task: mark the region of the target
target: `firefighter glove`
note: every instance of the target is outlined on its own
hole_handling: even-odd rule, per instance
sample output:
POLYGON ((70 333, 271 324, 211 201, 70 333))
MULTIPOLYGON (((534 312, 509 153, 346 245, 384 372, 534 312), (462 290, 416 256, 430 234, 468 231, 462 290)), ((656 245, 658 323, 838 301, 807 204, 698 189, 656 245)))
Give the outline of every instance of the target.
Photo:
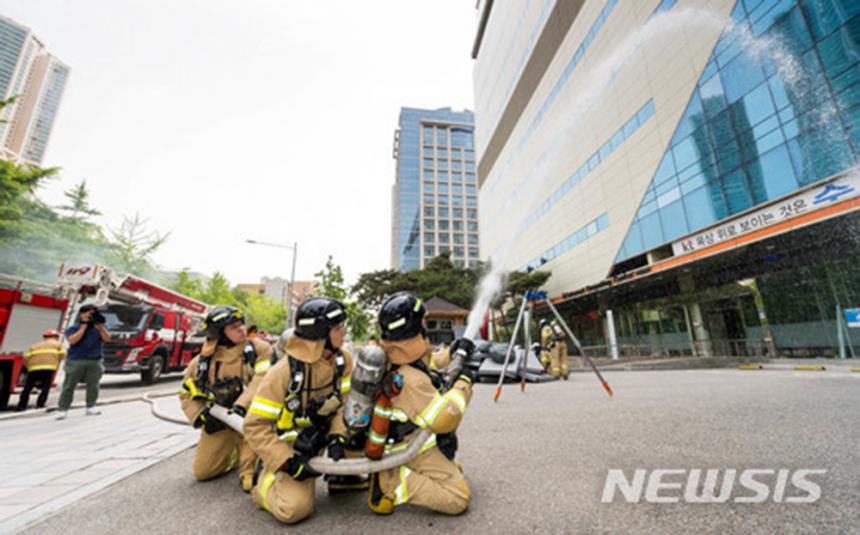
POLYGON ((202 427, 207 434, 213 434, 222 430, 226 429, 226 425, 220 420, 210 414, 208 409, 199 415, 193 427, 198 428, 202 427))
POLYGON ((335 461, 342 459, 345 455, 345 448, 346 440, 344 436, 336 434, 329 435, 329 440, 327 448, 328 457, 335 461))
POLYGON ((309 459, 301 454, 295 454, 282 465, 281 470, 285 472, 296 481, 302 481, 311 478, 320 476, 321 474, 313 469, 307 464, 309 459))
POLYGON ((459 375, 458 380, 463 380, 467 382, 471 385, 475 383, 475 374, 473 370, 468 367, 464 366, 460 371, 459 375))

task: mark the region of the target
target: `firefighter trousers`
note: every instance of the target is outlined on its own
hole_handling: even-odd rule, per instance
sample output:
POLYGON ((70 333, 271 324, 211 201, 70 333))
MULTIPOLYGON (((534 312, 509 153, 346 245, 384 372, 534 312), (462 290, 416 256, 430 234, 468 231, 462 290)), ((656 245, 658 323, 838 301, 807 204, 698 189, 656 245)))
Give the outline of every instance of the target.
POLYGON ((380 483, 383 493, 394 501, 394 505, 411 504, 449 515, 457 515, 463 513, 468 507, 470 499, 470 492, 468 484, 459 465, 450 460, 441 453, 436 446, 418 455, 418 456, 407 464, 380 474, 380 483))
POLYGON ((193 465, 193 473, 196 480, 203 481, 217 477, 231 470, 238 465, 240 477, 254 474, 256 457, 241 435, 232 429, 225 429, 212 434, 207 433, 201 429, 199 441, 196 447, 193 465))
POLYGON ((314 509, 315 483, 315 478, 311 478, 301 481, 296 481, 284 472, 277 470, 273 472, 265 472, 259 480, 252 493, 253 501, 257 508, 264 509, 270 513, 278 520, 286 524, 294 524, 310 516, 314 509))
POLYGON ((560 378, 564 377, 565 378, 569 375, 567 351, 565 345, 557 343, 550 351, 550 373, 553 377, 560 378))
POLYGON ((45 406, 51 387, 55 370, 46 370, 33 371, 28 373, 25 385, 19 397, 18 410, 25 410, 28 404, 30 393, 37 384, 41 389, 36 402, 36 408, 42 408, 45 406))

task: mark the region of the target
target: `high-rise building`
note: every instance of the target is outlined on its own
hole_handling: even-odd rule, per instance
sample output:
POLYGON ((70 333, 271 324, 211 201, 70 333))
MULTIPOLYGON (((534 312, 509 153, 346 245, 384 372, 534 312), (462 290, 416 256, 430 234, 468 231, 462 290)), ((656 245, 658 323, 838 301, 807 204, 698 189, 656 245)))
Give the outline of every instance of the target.
POLYGON ((860 306, 860 175, 860 2, 853 0, 542 0, 533 2, 482 2, 473 51, 482 256, 499 255, 511 269, 552 271, 546 288, 587 345, 603 346, 606 352, 661 354, 765 354, 822 356, 843 353, 860 338, 848 325, 860 306))
POLYGON ((0 99, 6 100, 16 96, 15 102, 5 107, 0 114, 0 157, 20 163, 39 165, 42 161, 69 73, 69 67, 48 52, 42 42, 26 27, 8 18, 0 16, 0 99))
POLYGON ((448 108, 433 110, 411 108, 401 108, 398 128, 395 132, 393 157, 396 161, 396 179, 392 192, 392 223, 391 266, 402 271, 423 268, 434 256, 450 251, 453 264, 462 267, 473 267, 479 259, 478 207, 473 140, 474 117, 471 111, 456 112, 448 108))

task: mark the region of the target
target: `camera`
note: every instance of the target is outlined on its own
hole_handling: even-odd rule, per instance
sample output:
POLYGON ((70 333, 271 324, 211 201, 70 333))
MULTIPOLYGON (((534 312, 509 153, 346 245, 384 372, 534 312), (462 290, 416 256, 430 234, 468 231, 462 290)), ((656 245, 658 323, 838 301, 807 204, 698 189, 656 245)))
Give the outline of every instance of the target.
POLYGON ((100 311, 96 310, 92 313, 91 318, 91 323, 94 324, 105 324, 106 322, 106 318, 100 311))

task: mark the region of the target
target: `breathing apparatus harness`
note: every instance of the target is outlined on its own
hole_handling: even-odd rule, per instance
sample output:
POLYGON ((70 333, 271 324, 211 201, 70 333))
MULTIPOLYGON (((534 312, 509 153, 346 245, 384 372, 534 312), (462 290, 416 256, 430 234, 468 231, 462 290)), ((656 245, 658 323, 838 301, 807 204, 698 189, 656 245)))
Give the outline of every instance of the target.
MULTIPOLYGON (((399 444, 406 440, 406 438, 414 432, 420 427, 411 421, 407 421, 391 420, 388 430, 387 438, 386 442, 390 444, 399 444)), ((457 449, 457 441, 456 432, 436 434, 436 444, 440 451, 450 460, 454 459, 457 449)), ((441 374, 435 370, 431 370, 423 360, 419 359, 409 364, 409 365, 425 374, 431 381, 435 389, 440 392, 445 389, 445 381, 441 374)), ((394 375, 400 375, 399 371, 400 365, 393 365, 391 369, 388 373, 394 375)), ((396 379, 391 379, 391 381, 396 383, 396 379)))
POLYGON ((334 371, 331 383, 316 388, 311 386, 313 378, 311 366, 288 355, 291 379, 284 401, 284 407, 276 424, 278 438, 283 441, 293 442, 293 449, 301 454, 312 457, 325 446, 332 419, 343 401, 340 391, 340 383, 346 368, 346 361, 341 349, 334 349, 334 371), (313 393, 329 388, 333 388, 331 394, 313 397, 313 393))

